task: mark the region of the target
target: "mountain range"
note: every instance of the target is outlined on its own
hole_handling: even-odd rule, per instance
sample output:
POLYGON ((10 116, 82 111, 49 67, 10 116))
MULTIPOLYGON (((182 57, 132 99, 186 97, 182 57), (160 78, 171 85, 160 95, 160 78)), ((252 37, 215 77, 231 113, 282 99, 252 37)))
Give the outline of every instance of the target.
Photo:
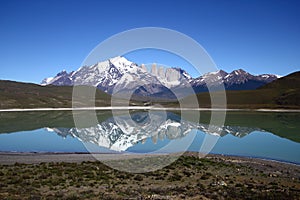
POLYGON ((253 75, 241 69, 235 70, 229 73, 222 70, 205 74, 196 78, 191 77, 186 71, 180 68, 169 68, 159 67, 155 64, 148 68, 144 65, 139 66, 135 63, 127 60, 126 58, 118 56, 95 64, 90 66, 84 66, 75 71, 69 73, 65 71, 60 72, 54 77, 44 79, 41 83, 43 85, 70 86, 75 85, 86 85, 93 86, 109 94, 118 95, 116 94, 125 95, 132 94, 145 97, 156 97, 168 99, 182 98, 194 92, 207 92, 209 87, 210 91, 219 89, 221 84, 224 84, 225 90, 250 90, 258 88, 279 78, 277 75, 269 74, 253 75))
MULTIPOLYGON (((105 61, 92 66, 81 67, 76 71, 69 73, 64 71, 52 78, 45 79, 42 85, 18 82, 7 80, 0 80, 0 109, 21 108, 57 108, 72 107, 73 93, 74 86, 82 88, 84 92, 94 92, 95 86, 100 89, 96 90, 95 101, 95 106, 102 107, 111 105, 111 94, 129 94, 134 90, 133 96, 137 98, 130 101, 130 105, 144 105, 145 101, 149 99, 154 103, 169 107, 179 107, 178 101, 171 100, 174 96, 174 91, 178 92, 185 102, 191 101, 189 94, 194 90, 198 99, 199 107, 210 108, 211 104, 210 94, 207 90, 207 83, 211 89, 218 90, 220 83, 224 83, 226 90, 227 104, 227 108, 246 108, 250 109, 265 108, 281 108, 298 109, 300 106, 300 72, 295 72, 283 77, 267 74, 255 76, 248 73, 243 70, 236 70, 230 73, 222 71, 208 73, 197 78, 193 78, 180 68, 164 68, 153 65, 150 69, 143 65, 138 66, 122 57, 118 57, 105 61)), ((86 95, 80 95, 79 103, 92 101, 86 95)), ((122 98, 117 98, 116 102, 120 105, 124 105, 128 102, 122 98)), ((215 95, 219 92, 215 90, 215 95)))

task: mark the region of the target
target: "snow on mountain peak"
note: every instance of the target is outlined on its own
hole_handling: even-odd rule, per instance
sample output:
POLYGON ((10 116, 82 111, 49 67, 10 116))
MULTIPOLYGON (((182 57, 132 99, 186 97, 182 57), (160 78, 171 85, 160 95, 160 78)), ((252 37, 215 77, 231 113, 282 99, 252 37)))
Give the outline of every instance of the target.
POLYGON ((234 73, 236 75, 245 75, 250 74, 242 69, 238 69, 233 71, 230 73, 234 73))
POLYGON ((48 85, 51 84, 51 83, 54 78, 55 77, 48 77, 50 78, 45 78, 41 83, 42 86, 48 85))
POLYGON ((238 69, 228 73, 222 70, 207 73, 197 78, 193 78, 184 70, 180 68, 170 68, 162 66, 158 66, 154 63, 151 67, 147 67, 143 64, 140 66, 132 62, 121 56, 117 56, 90 66, 83 66, 75 71, 68 73, 65 70, 59 73, 54 77, 47 78, 42 81, 41 85, 47 85, 51 84, 56 85, 90 85, 95 87, 108 93, 112 93, 116 85, 119 90, 135 89, 138 85, 143 88, 138 91, 148 96, 147 92, 151 94, 153 93, 162 94, 170 93, 170 89, 177 88, 175 89, 182 88, 184 90, 188 87, 192 87, 196 92, 203 91, 207 91, 207 87, 215 86, 217 87, 224 83, 226 90, 232 86, 239 88, 241 84, 251 81, 256 82, 251 85, 252 89, 259 86, 272 81, 278 78, 278 76, 270 74, 257 75, 257 76, 251 74, 241 69, 238 69))
POLYGON ((122 71, 124 70, 125 72, 128 71, 128 67, 130 70, 130 68, 137 67, 137 65, 132 62, 127 60, 126 58, 119 56, 115 57, 108 60, 114 65, 114 66, 118 68, 118 70, 122 71))

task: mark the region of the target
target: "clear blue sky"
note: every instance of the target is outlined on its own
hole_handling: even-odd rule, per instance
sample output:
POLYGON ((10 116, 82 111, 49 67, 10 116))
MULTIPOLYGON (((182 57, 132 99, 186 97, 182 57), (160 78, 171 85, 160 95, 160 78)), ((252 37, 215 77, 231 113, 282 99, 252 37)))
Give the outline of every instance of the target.
MULTIPOLYGON (((240 68, 255 74, 264 73, 272 73, 284 75, 300 69, 300 1, 280 0, 236 0, 211 0, 207 1, 195 0, 180 1, 156 0, 147 1, 123 0, 118 1, 50 0, 0 0, 0 68, 0 79, 6 79, 38 83, 45 77, 53 76, 64 68, 68 71, 77 69, 90 51, 98 44, 112 35, 129 29, 148 26, 155 26, 173 29, 181 32, 193 38, 203 46, 215 61, 219 68, 229 71, 240 68)), ((156 56, 154 52, 146 54, 129 55, 129 58, 138 63, 160 62, 166 64, 175 64, 164 61, 162 55, 156 56)), ((189 71, 188 66, 181 66, 189 71)), ((175 65, 185 65, 181 62, 175 65)))

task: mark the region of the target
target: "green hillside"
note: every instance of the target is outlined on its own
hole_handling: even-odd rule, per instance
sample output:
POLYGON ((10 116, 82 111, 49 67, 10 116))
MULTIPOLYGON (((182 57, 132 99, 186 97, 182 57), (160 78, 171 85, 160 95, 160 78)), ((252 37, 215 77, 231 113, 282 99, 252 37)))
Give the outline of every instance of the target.
POLYGON ((300 87, 300 71, 296 72, 295 72, 288 75, 280 78, 272 82, 261 87, 260 89, 299 89, 300 87))
MULTIPOLYGON (((52 107, 50 108, 67 107, 72 107, 72 99, 73 87, 69 86, 51 86, 53 85, 45 86, 41 86, 36 84, 28 83, 23 83, 11 81, 0 80, 0 109, 15 108, 45 108, 52 107)), ((110 95, 107 94, 98 90, 95 95, 96 101, 96 106, 103 106, 110 105, 110 95)), ((88 86, 76 86, 81 87, 82 91, 88 93, 88 91, 95 89, 88 86)), ((82 101, 84 102, 86 96, 82 94, 82 101)))
POLYGON ((278 105, 293 105, 300 106, 300 71, 293 73, 279 79, 264 86, 259 89, 262 90, 268 89, 273 90, 277 90, 279 91, 279 95, 274 98, 275 103, 278 105))

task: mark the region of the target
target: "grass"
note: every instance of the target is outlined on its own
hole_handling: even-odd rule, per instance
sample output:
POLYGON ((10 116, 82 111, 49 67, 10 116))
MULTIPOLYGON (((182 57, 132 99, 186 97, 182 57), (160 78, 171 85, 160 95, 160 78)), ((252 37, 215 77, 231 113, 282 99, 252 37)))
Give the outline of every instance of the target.
MULTIPOLYGON (((72 107, 73 86, 54 86, 50 85, 46 86, 41 86, 36 84, 28 83, 23 83, 11 81, 6 81, 0 80, 0 109, 15 108, 50 108, 48 107, 57 108, 72 107)), ((106 106, 110 105, 110 95, 107 94, 99 90, 96 90, 95 97, 96 101, 95 103, 97 107, 97 105, 106 106)), ((82 102, 87 103, 91 100, 86 98, 89 95, 84 95, 94 92, 94 88, 89 86, 76 86, 83 92, 80 96, 82 102)))
MULTIPOLYGON (((266 108, 273 109, 277 108, 290 109, 296 109, 300 108, 300 89, 295 89, 289 92, 285 90, 267 89, 259 89, 255 90, 235 91, 226 91, 226 108, 245 109, 251 109, 266 108)), ((198 104, 199 102, 199 107, 204 108, 212 108, 210 93, 204 92, 197 94, 198 104)), ((217 91, 213 93, 215 99, 222 99, 223 93, 217 91)), ((225 107, 221 103, 213 105, 220 108, 225 107)), ((192 97, 186 97, 185 101, 187 105, 191 98, 192 97)))

